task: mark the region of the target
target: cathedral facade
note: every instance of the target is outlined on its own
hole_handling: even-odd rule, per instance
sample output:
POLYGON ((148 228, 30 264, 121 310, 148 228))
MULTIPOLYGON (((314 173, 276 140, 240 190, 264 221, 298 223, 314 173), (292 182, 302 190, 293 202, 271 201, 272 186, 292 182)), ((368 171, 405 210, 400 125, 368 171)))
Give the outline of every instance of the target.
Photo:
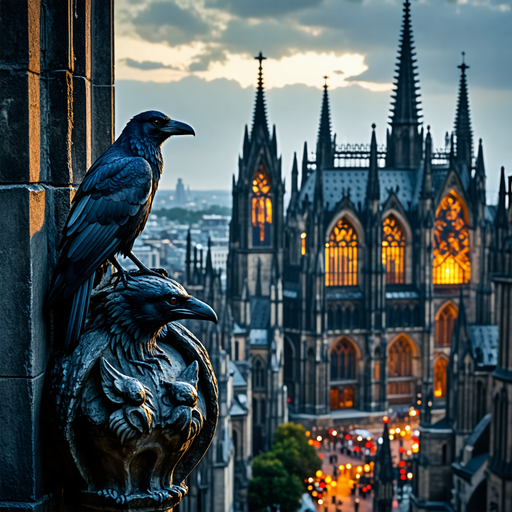
POLYGON ((466 63, 462 61, 453 133, 444 135, 442 149, 435 149, 430 129, 423 126, 409 1, 405 1, 391 114, 385 145, 378 145, 373 124, 368 144, 338 145, 331 129, 328 86, 324 86, 316 151, 311 154, 305 142, 300 173, 296 155, 292 168, 291 198, 285 212, 281 160, 277 152, 276 129, 269 131, 264 95, 262 67, 263 55, 259 55, 259 77, 251 132, 246 126, 238 176, 233 178, 233 216, 231 224, 226 295, 237 330, 237 344, 247 350, 251 362, 253 442, 255 453, 268 447, 275 426, 289 417, 307 425, 334 424, 353 410, 370 413, 414 406, 423 411, 429 401, 439 410, 445 407, 452 332, 462 296, 469 324, 493 324, 493 287, 491 276, 499 211, 486 203, 486 180, 482 141, 474 145, 470 114, 466 63))

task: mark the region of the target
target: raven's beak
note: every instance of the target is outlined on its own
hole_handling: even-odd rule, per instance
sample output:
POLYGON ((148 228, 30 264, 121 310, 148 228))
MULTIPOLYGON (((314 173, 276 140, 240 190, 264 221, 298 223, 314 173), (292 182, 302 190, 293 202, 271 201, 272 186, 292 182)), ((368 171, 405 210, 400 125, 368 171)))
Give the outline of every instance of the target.
POLYGON ((175 120, 170 120, 166 125, 160 128, 160 130, 171 135, 194 135, 195 137, 195 132, 193 128, 189 125, 183 122, 175 120))
POLYGON ((214 310, 210 306, 194 297, 190 296, 185 302, 183 302, 179 308, 172 311, 173 320, 184 319, 189 319, 208 320, 214 322, 215 324, 218 322, 218 318, 214 310))

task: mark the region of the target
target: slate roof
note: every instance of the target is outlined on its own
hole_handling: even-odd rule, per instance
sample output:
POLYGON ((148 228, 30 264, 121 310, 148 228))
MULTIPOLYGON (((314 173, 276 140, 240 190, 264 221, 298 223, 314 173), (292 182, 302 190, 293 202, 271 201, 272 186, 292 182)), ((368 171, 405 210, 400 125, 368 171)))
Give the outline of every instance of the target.
POLYGON ((471 349, 473 358, 479 367, 497 366, 498 350, 498 325, 470 325, 468 331, 471 349))
MULTIPOLYGON (((369 169, 365 168, 336 168, 338 169, 323 170, 323 186, 324 208, 328 211, 334 210, 336 205, 350 189, 350 198, 357 209, 359 201, 364 206, 369 169)), ((404 208, 409 210, 409 202, 414 207, 418 202, 420 196, 423 173, 423 164, 416 170, 400 170, 383 168, 379 168, 380 203, 384 204, 388 197, 391 189, 395 191, 398 186, 397 196, 404 208)), ((450 168, 446 164, 432 165, 432 183, 435 194, 441 188, 450 168)), ((315 187, 316 171, 313 171, 300 191, 299 201, 302 202, 308 196, 309 201, 313 200, 315 187)), ((467 188, 468 184, 464 184, 467 188)))
POLYGON ((247 382, 242 375, 235 362, 230 360, 229 364, 230 372, 233 378, 233 386, 236 387, 243 387, 247 386, 247 382))
POLYGON ((266 329, 269 327, 270 311, 270 297, 252 297, 250 301, 251 307, 251 329, 266 329))
POLYGON ((249 339, 250 345, 265 345, 265 347, 268 343, 268 331, 265 329, 251 329, 249 335, 249 339))

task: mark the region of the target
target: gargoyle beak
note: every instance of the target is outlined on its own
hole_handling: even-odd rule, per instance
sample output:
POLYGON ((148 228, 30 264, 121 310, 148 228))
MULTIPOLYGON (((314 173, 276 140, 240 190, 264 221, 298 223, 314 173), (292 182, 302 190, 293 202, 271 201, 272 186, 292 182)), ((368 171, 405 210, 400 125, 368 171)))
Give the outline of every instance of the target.
POLYGON ((174 320, 183 319, 193 319, 213 321, 217 325, 218 318, 214 310, 210 306, 194 297, 190 296, 178 309, 173 310, 172 315, 174 320))
POLYGON ((183 122, 175 120, 170 120, 167 124, 160 128, 159 130, 167 133, 171 135, 194 135, 195 137, 195 132, 193 128, 189 125, 183 122))

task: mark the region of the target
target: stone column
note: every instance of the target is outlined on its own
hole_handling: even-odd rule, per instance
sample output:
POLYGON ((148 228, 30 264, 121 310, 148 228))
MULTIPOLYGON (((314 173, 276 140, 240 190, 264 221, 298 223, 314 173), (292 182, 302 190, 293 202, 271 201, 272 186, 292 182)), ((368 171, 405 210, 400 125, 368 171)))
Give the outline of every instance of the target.
POLYGON ((58 243, 74 192, 92 161, 110 145, 113 139, 113 0, 3 0, 0 5, 0 342, 2 353, 0 363, 0 510, 50 510, 54 508, 51 496, 52 478, 44 478, 47 455, 42 448, 48 444, 41 427, 41 401, 47 363, 52 351, 54 331, 50 314, 43 308, 52 271, 56 261, 58 243))

